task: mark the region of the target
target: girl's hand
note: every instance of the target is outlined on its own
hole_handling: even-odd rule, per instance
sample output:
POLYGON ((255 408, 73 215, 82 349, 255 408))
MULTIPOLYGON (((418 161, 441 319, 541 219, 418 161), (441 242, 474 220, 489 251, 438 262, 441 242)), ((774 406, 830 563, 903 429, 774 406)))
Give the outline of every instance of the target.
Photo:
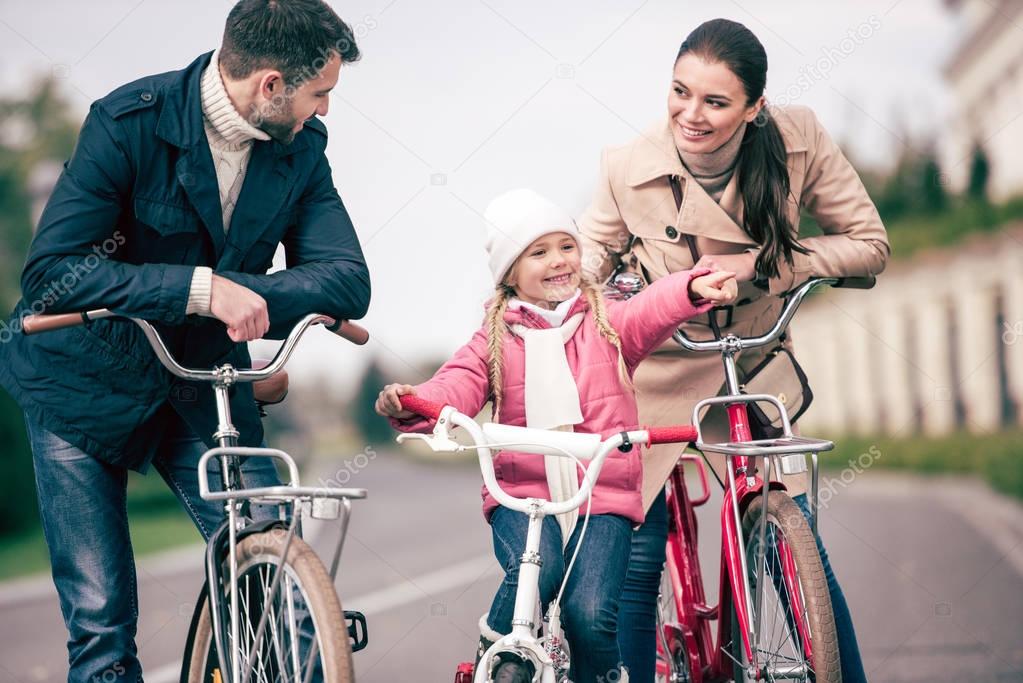
POLYGON ((755 270, 756 254, 751 252, 746 253, 719 255, 703 255, 695 265, 693 269, 706 268, 716 271, 729 271, 735 274, 737 280, 741 282, 752 281, 756 275, 755 270))
POLYGON ((737 299, 738 286, 735 273, 727 271, 717 271, 699 277, 693 278, 690 282, 689 287, 690 295, 693 300, 703 299, 712 302, 716 305, 728 305, 737 299))
POLYGON ((415 395, 415 389, 411 385, 399 384, 389 384, 381 391, 375 404, 375 410, 379 415, 402 420, 414 417, 415 413, 403 409, 401 405, 399 397, 406 395, 415 395))

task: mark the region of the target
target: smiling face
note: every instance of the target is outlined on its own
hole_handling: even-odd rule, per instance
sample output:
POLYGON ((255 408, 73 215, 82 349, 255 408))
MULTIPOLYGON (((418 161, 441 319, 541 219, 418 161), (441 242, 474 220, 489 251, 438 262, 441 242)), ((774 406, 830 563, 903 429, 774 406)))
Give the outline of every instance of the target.
POLYGON ((749 105, 742 81, 722 62, 708 62, 693 53, 686 53, 676 61, 668 102, 668 109, 673 137, 677 148, 682 152, 698 154, 711 152, 719 148, 732 137, 743 121, 750 123, 755 119, 764 103, 763 97, 749 105))
POLYGON ((534 241, 522 253, 513 265, 505 283, 514 288, 519 299, 531 304, 549 307, 571 297, 581 283, 581 258, 579 246, 573 236, 564 232, 548 233, 534 241))
POLYGON ((332 53, 330 58, 316 74, 314 78, 302 82, 297 86, 287 86, 280 72, 275 70, 263 73, 259 83, 259 100, 256 106, 260 114, 257 126, 279 142, 289 145, 301 130, 305 121, 315 115, 324 116, 328 113, 330 92, 338 82, 341 60, 337 53, 332 53))

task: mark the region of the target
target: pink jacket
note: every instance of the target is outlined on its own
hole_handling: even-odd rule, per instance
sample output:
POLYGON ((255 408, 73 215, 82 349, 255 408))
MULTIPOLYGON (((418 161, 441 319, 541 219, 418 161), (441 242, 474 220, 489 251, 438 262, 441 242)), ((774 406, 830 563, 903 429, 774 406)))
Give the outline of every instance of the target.
MULTIPOLYGON (((639 428, 635 395, 620 383, 617 365, 617 349, 600 335, 585 297, 579 297, 568 316, 584 311, 586 316, 564 349, 578 388, 583 422, 574 427, 577 432, 599 433, 604 438, 621 431, 639 428)), ((659 279, 628 301, 607 301, 609 321, 621 338, 623 354, 630 372, 648 355, 669 338, 680 323, 711 308, 711 304, 689 301, 688 286, 691 278, 710 271, 702 269, 698 271, 680 271, 659 279)), ((430 380, 415 387, 419 397, 450 406, 467 415, 477 415, 490 397, 486 328, 481 328, 430 380)), ((593 491, 591 514, 617 514, 640 524, 644 518, 641 501, 642 468, 638 445, 629 453, 615 452, 608 456, 593 491)), ((506 451, 495 455, 495 472, 502 487, 513 497, 550 498, 543 456, 506 451)), ((500 419, 503 424, 525 426, 525 353, 523 339, 511 334, 504 341, 504 392, 500 419)), ((534 328, 549 328, 549 323, 526 309, 508 310, 505 320, 534 328)), ((434 428, 431 420, 417 417, 406 420, 390 420, 395 429, 408 432, 425 432, 434 428)), ((498 504, 483 486, 484 515, 488 519, 498 504)))

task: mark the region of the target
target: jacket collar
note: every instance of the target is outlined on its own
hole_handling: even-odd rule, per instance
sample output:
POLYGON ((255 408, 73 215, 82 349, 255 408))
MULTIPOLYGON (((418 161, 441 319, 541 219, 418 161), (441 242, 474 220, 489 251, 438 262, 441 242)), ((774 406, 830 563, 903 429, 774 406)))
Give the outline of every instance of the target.
MULTIPOLYGON (((516 309, 509 309, 505 311, 504 320, 508 325, 519 324, 531 329, 548 329, 552 327, 549 322, 541 316, 525 307, 516 309)), ((566 316, 566 319, 578 313, 589 310, 589 304, 584 292, 577 299, 566 316)))
POLYGON ((273 141, 255 141, 238 203, 232 217, 233 229, 225 236, 217 177, 204 127, 201 100, 201 77, 212 56, 212 51, 200 56, 174 79, 162 94, 164 100, 156 130, 158 137, 183 150, 176 163, 176 174, 179 182, 201 218, 214 245, 218 269, 239 269, 245 255, 277 215, 298 175, 290 157, 308 147, 307 135, 299 134, 289 146, 273 141))
MULTIPOLYGON (((202 73, 212 60, 213 50, 201 55, 183 70, 178 77, 167 87, 162 96, 164 101, 157 124, 156 131, 158 137, 175 146, 188 149, 206 143, 201 97, 201 81, 202 73)), ((272 147, 276 156, 289 156, 305 149, 309 145, 304 135, 298 135, 290 145, 284 145, 276 141, 262 143, 272 147)))
MULTIPOLYGON (((674 175, 680 177, 683 196, 681 211, 676 212, 672 195, 668 192, 661 216, 667 221, 671 217, 673 226, 685 226, 684 232, 712 239, 746 245, 755 246, 754 242, 741 226, 743 209, 737 174, 733 174, 719 202, 708 195, 681 162, 671 133, 669 120, 665 118, 642 135, 632 148, 627 173, 627 182, 632 188, 661 178, 667 186, 667 177, 674 175)), ((773 114, 785 141, 787 155, 805 152, 808 148, 805 137, 784 111, 776 109, 773 114)))

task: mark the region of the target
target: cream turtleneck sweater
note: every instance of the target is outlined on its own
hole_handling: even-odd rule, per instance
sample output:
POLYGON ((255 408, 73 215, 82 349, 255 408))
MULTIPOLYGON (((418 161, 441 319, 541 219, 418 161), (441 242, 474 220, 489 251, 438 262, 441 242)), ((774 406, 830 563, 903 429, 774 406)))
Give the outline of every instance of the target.
POLYGON ((720 202, 725 189, 733 175, 739 151, 746 129, 746 123, 742 122, 732 137, 717 149, 711 152, 703 154, 693 154, 679 151, 679 155, 683 163, 695 179, 716 202, 720 202))
MULTIPOLYGON (((230 223, 244 180, 254 140, 270 141, 270 136, 252 125, 238 112, 230 100, 219 71, 219 49, 201 75, 201 103, 204 127, 216 173, 222 210, 222 222, 225 233, 230 229, 230 223)), ((201 265, 195 269, 191 282, 186 313, 210 316, 212 269, 201 265)))

